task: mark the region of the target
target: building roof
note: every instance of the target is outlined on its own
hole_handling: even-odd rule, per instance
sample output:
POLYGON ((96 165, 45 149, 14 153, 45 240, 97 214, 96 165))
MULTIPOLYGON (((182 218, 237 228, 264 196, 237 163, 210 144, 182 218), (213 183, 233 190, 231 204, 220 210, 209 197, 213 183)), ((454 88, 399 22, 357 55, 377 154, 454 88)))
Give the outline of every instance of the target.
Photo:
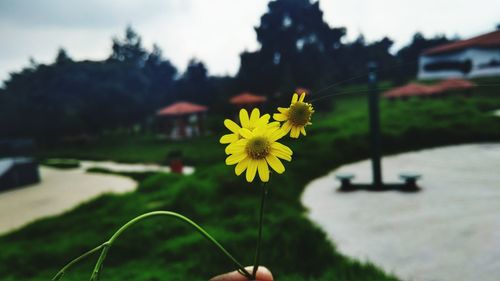
POLYGON ((425 55, 434 55, 444 53, 452 52, 474 47, 487 48, 500 47, 500 29, 492 32, 471 38, 470 39, 462 40, 442 45, 428 49, 422 53, 425 55))
POLYGON ((235 96, 230 99, 230 103, 238 105, 251 104, 262 103, 266 101, 268 99, 264 96, 259 96, 248 92, 244 92, 239 95, 235 96))
POLYGON ((170 105, 164 108, 160 109, 157 113, 157 115, 164 116, 175 116, 203 112, 208 110, 208 107, 188 102, 180 101, 182 102, 177 102, 170 105))

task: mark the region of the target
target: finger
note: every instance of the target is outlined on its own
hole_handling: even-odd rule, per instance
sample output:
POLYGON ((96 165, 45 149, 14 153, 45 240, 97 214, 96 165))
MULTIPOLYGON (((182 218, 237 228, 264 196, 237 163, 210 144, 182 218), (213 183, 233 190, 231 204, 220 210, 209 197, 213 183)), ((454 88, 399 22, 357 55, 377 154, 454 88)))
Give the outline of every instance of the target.
MULTIPOLYGON (((228 273, 217 276, 209 280, 212 281, 248 281, 248 279, 247 278, 236 271, 235 271, 228 273)), ((273 281, 273 277, 271 272, 266 268, 262 266, 259 266, 256 276, 256 281, 273 281)), ((247 271, 252 272, 253 268, 252 266, 249 266, 245 268, 247 271)))

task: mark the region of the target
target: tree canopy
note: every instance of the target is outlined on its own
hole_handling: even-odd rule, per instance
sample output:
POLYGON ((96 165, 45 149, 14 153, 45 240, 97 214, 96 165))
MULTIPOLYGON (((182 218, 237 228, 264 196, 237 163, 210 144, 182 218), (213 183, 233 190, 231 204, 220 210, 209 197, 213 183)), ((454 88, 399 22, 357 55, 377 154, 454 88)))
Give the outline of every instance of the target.
POLYGON ((229 97, 246 90, 269 96, 271 101, 281 93, 288 94, 298 87, 318 89, 339 81, 353 78, 365 72, 368 61, 376 61, 384 71, 380 73, 382 78, 401 82, 415 77, 418 55, 425 49, 451 41, 444 36, 428 39, 419 33, 415 34, 411 43, 395 53, 391 52, 393 42, 388 36, 374 42, 366 42, 363 36, 351 42, 345 40, 346 29, 342 27, 331 27, 324 19, 318 1, 304 0, 275 0, 268 3, 268 10, 261 16, 259 25, 255 28, 259 49, 253 52, 243 51, 240 56, 240 68, 235 76, 215 77, 210 75, 203 61, 192 59, 183 73, 179 73, 176 67, 164 56, 159 46, 155 45, 149 50, 142 43, 141 37, 131 26, 127 27, 124 36, 113 38, 109 57, 103 61, 73 60, 65 49, 59 49, 52 64, 40 64, 31 59, 29 66, 10 75, 0 92, 0 137, 32 137, 40 139, 58 139, 65 136, 85 134, 97 135, 111 130, 128 129, 149 119, 159 108, 178 100, 184 100, 207 105, 219 110, 223 108, 229 97))

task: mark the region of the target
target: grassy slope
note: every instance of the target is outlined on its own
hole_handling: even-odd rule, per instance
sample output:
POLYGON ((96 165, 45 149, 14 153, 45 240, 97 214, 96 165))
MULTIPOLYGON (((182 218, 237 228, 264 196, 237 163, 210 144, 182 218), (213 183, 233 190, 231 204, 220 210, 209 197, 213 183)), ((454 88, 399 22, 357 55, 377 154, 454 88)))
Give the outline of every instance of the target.
MULTIPOLYGON (((61 216, 43 220, 0 238, 0 274, 3 280, 45 280, 69 259, 100 243, 127 220, 142 212, 160 209, 175 210, 187 215, 204 226, 246 265, 251 263, 254 250, 259 193, 257 188, 234 176, 231 169, 223 165, 223 147, 217 144, 216 136, 192 141, 183 145, 179 143, 166 145, 145 139, 131 139, 116 141, 81 150, 52 151, 44 155, 112 159, 126 161, 161 161, 171 146, 182 146, 185 156, 198 163, 198 171, 193 176, 155 175, 143 180, 137 192, 121 196, 107 195, 79 207, 61 216)), ((359 98, 348 98, 338 102, 332 114, 317 114, 307 137, 297 142, 285 141, 295 150, 294 159, 283 176, 272 175, 270 198, 266 213, 263 262, 271 268, 279 280, 395 280, 372 266, 353 261, 338 254, 321 231, 304 218, 304 210, 299 201, 300 195, 307 182, 344 163, 366 158, 368 154, 366 104, 359 98)), ((145 223, 123 236, 111 251, 106 262, 103 280, 206 280, 208 276, 232 269, 232 265, 217 253, 194 232, 177 222, 158 218, 145 223)), ((476 141, 500 140, 500 118, 492 117, 490 111, 500 107, 500 99, 486 97, 468 99, 458 97, 441 100, 418 100, 403 102, 382 102, 382 122, 384 130, 384 150, 389 153, 439 145, 476 141)), ((93 259, 71 270, 65 280, 85 280, 91 269, 93 259)))

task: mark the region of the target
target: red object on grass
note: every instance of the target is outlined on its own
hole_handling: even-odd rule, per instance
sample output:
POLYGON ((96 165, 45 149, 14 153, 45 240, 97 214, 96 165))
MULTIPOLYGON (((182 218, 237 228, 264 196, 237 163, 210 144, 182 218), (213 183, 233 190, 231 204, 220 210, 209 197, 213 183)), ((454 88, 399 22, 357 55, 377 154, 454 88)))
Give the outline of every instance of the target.
POLYGON ((254 95, 254 94, 247 92, 242 93, 242 94, 235 96, 230 99, 230 103, 237 105, 244 105, 262 103, 266 101, 268 99, 264 96, 254 95))
POLYGON ((182 174, 183 170, 183 164, 182 160, 178 159, 175 159, 170 161, 170 169, 172 173, 175 173, 182 174))
POLYGON ((164 108, 160 109, 157 113, 157 115, 164 116, 174 116, 190 114, 196 113, 203 112, 208 110, 208 107, 188 102, 177 102, 175 103, 170 105, 164 108))

